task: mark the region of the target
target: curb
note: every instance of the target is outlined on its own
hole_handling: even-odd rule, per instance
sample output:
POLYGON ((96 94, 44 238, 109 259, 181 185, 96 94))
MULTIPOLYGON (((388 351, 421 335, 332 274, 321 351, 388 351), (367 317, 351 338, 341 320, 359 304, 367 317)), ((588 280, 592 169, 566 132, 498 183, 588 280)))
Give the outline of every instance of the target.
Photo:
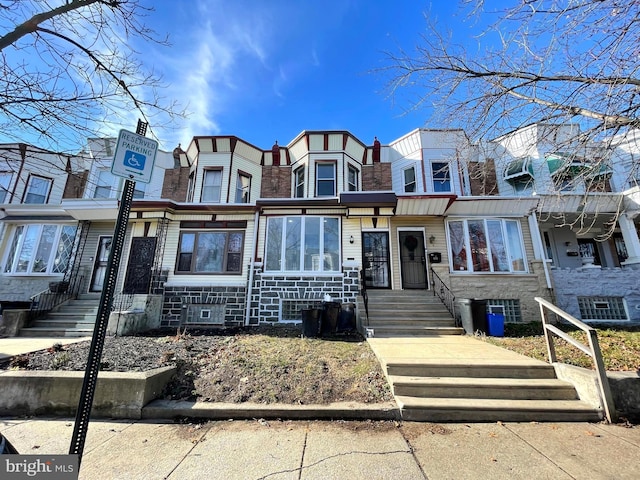
POLYGON ((358 420, 401 420, 400 408, 393 402, 374 404, 367 404, 348 402, 343 402, 324 405, 299 405, 243 403, 241 404, 156 400, 151 402, 142 409, 142 419, 151 419, 173 420, 177 418, 218 419, 252 419, 256 418, 298 420, 325 420, 329 419, 358 420))

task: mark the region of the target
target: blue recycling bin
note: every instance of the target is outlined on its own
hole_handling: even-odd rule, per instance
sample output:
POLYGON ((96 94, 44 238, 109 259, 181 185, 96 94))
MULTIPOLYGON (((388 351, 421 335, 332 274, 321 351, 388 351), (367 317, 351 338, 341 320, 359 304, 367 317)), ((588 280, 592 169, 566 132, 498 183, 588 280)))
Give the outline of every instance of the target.
POLYGON ((500 337, 504 337, 504 314, 493 313, 489 313, 487 316, 488 335, 493 336, 500 337))

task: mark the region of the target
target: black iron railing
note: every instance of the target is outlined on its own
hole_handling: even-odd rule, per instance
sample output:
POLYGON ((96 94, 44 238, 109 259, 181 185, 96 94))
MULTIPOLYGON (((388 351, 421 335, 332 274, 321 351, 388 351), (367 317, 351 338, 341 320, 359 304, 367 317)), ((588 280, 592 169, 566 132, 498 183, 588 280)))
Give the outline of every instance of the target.
POLYGON ((369 316, 368 311, 368 297, 365 280, 365 271, 363 268, 360 272, 360 292, 363 299, 367 321, 369 316))
POLYGON ((431 268, 431 279, 432 289, 435 296, 438 296, 452 316, 457 320, 455 310, 455 297, 449 288, 434 270, 435 269, 431 268))
POLYGON ((68 281, 64 280, 50 283, 49 288, 31 297, 31 303, 29 317, 30 321, 36 320, 45 316, 56 307, 69 300, 77 298, 81 287, 83 283, 84 276, 75 276, 68 281))

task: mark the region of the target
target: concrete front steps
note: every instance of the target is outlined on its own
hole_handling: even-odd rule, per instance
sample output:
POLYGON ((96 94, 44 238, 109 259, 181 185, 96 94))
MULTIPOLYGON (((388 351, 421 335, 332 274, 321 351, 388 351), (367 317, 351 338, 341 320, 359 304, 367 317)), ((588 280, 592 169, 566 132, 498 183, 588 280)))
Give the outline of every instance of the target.
POLYGON ((70 300, 47 314, 45 318, 35 320, 30 327, 22 328, 18 336, 25 337, 66 337, 70 338, 91 336, 93 332, 100 299, 100 294, 80 294, 77 299, 70 300))
POLYGON ((365 327, 373 331, 375 337, 388 337, 424 335, 457 335, 463 333, 463 329, 455 326, 455 321, 438 297, 434 296, 432 292, 427 290, 368 290, 368 323, 365 327))
POLYGON ((403 419, 409 421, 450 422, 487 422, 500 421, 527 422, 532 421, 551 422, 600 421, 604 416, 599 409, 579 400, 573 384, 557 379, 554 368, 549 364, 514 353, 471 337, 455 336, 451 337, 395 338, 372 338, 368 340, 385 370, 403 419))

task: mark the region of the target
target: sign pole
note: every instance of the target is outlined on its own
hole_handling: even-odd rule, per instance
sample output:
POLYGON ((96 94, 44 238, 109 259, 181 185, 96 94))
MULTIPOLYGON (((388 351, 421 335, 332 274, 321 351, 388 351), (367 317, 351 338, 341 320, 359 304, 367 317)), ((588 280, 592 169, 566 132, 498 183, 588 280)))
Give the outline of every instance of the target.
MULTIPOLYGON (((118 215, 115 227, 111 250, 109 254, 105 279, 96 320, 82 387, 69 453, 78 455, 78 465, 80 466, 85 443, 101 360, 109 317, 111 311, 121 256, 133 197, 135 182, 128 179, 125 182, 121 198, 118 215)), ((147 124, 139 120, 136 133, 145 136, 147 124)))

